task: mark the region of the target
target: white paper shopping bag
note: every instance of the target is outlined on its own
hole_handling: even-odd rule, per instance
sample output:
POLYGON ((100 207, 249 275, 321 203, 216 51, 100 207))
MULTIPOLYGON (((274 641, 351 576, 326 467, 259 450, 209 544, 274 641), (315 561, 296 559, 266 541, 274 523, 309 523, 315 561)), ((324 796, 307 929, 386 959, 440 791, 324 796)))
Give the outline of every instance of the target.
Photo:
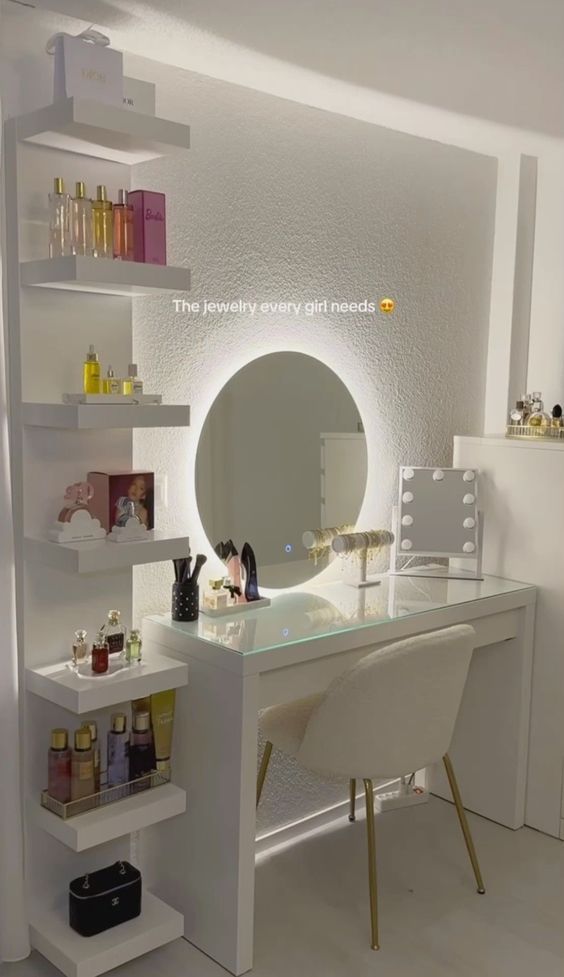
POLYGON ((107 38, 93 31, 89 33, 99 38, 104 38, 103 42, 87 40, 86 34, 75 37, 65 34, 58 34, 48 43, 47 51, 54 53, 54 101, 72 96, 87 98, 119 106, 123 104, 123 54, 106 46, 107 38))

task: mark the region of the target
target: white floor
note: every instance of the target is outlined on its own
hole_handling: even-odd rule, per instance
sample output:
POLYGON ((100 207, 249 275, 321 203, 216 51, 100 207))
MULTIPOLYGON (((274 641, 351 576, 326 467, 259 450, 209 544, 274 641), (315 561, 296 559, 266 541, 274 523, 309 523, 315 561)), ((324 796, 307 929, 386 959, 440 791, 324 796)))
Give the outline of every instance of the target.
MULTIPOLYGON (((561 977, 564 973, 564 844, 525 828, 516 833, 474 816, 470 818, 488 892, 477 896, 453 807, 436 799, 429 804, 412 810, 390 812, 378 818, 381 951, 370 951, 364 821, 340 824, 261 860, 257 868, 255 977, 437 977, 561 977)), ((182 940, 112 972, 117 977, 225 977, 225 971, 182 940)), ((0 967, 1 977, 58 977, 59 972, 35 953, 25 962, 0 967)), ((221 926, 221 899, 218 895, 218 922, 221 926)))

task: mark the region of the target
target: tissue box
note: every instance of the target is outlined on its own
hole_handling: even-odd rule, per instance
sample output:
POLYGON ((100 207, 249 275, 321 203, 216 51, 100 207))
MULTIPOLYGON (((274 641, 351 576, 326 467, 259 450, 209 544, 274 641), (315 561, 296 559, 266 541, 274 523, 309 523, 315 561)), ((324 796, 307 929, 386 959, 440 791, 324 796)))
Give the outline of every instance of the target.
POLYGON ((166 223, 165 194, 157 192, 144 190, 129 191, 128 202, 133 208, 134 261, 152 263, 160 265, 166 265, 166 223))
POLYGON ((105 530, 110 533, 114 525, 125 525, 130 502, 134 503, 135 513, 148 531, 154 529, 154 472, 130 471, 128 472, 90 472, 87 479, 94 489, 94 495, 88 506, 92 516, 98 519, 105 530))
POLYGON ((70 97, 82 97, 119 106, 123 105, 123 58, 122 53, 100 44, 94 44, 77 37, 59 35, 54 44, 54 101, 70 97))
POLYGON ((155 84, 125 76, 123 80, 123 107, 142 114, 154 116, 156 111, 156 88, 155 84))

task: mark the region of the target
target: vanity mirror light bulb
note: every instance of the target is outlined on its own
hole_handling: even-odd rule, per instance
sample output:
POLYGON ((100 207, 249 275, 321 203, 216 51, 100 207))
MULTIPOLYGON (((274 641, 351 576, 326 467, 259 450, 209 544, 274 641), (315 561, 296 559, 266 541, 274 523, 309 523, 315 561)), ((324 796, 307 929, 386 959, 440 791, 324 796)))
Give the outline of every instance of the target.
POLYGON ((408 551, 412 549, 413 545, 412 541, 409 539, 406 539, 402 540, 401 545, 402 550, 406 550, 408 551))
POLYGON ((470 553, 474 552, 475 548, 475 544, 470 541, 468 541, 463 544, 463 551, 466 553, 470 553))
POLYGON ((414 499, 414 496, 412 492, 407 491, 403 493, 402 498, 403 503, 406 504, 412 503, 414 499))
POLYGON ((469 518, 464 519, 463 526, 466 529, 473 529, 475 526, 475 519, 471 517, 467 517, 469 518))
POLYGON ((438 469, 433 472, 433 480, 436 482, 444 480, 444 473, 442 470, 438 469))
POLYGON ((406 526, 407 527, 412 526, 414 521, 412 516, 410 515, 404 515, 402 518, 401 522, 402 526, 406 526))
POLYGON ((406 480, 410 480, 414 478, 414 470, 411 468, 407 468, 403 470, 403 479, 406 480))
POLYGON ((468 470, 464 472, 463 476, 463 480, 466 482, 471 482, 475 480, 475 472, 471 470, 468 470))
POLYGON ((468 505, 472 505, 475 501, 475 497, 472 493, 468 493, 464 495, 463 500, 463 504, 468 505))

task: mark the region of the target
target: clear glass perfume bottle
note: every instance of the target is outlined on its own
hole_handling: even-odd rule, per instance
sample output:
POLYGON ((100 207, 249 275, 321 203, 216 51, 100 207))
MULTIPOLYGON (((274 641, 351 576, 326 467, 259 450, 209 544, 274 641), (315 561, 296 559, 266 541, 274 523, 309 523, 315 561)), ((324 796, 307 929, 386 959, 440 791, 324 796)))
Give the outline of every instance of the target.
POLYGON ((542 396, 540 392, 533 392, 533 399, 532 412, 528 419, 528 426, 535 428, 544 428, 551 427, 552 421, 551 415, 544 411, 544 405, 542 400, 542 396))
POLYGON ((124 190, 118 190, 118 204, 114 205, 113 212, 113 252, 114 258, 121 260, 133 260, 133 208, 128 202, 128 191, 124 190))
POLYGON ((129 364, 128 369, 128 376, 122 380, 122 393, 131 396, 139 396, 143 394, 143 381, 137 374, 138 369, 137 364, 129 364))
POLYGON ((70 200, 70 217, 71 249, 72 255, 92 255, 93 250, 92 201, 86 197, 85 183, 79 180, 76 184, 75 197, 70 200))
POLYGON ((98 394, 102 393, 101 374, 99 359, 94 346, 90 344, 83 366, 83 390, 85 394, 98 394))
POLYGON ((137 629, 132 629, 126 642, 125 659, 128 664, 136 664, 141 662, 142 656, 142 641, 140 633, 137 629))
POLYGON ((75 632, 75 637, 72 648, 72 663, 74 668, 78 668, 79 666, 87 661, 89 653, 89 647, 86 641, 87 631, 82 629, 80 629, 75 632))
POLYGON ((525 413, 524 402, 523 400, 518 400, 515 407, 510 411, 509 421, 511 425, 515 426, 519 426, 524 424, 525 413))
POLYGON ((127 628, 121 623, 121 613, 117 610, 110 610, 108 613, 108 618, 106 623, 101 631, 108 646, 110 654, 125 653, 125 644, 127 632, 127 628))
POLYGON ((104 185, 97 186, 97 199, 92 201, 93 229, 93 234, 94 240, 93 244, 95 257, 113 258, 113 215, 112 202, 107 199, 107 191, 104 185))
POLYGON ((54 258, 71 254, 70 245, 70 219, 69 194, 65 192, 63 179, 57 176, 54 180, 54 189, 49 195, 49 257, 54 258))

